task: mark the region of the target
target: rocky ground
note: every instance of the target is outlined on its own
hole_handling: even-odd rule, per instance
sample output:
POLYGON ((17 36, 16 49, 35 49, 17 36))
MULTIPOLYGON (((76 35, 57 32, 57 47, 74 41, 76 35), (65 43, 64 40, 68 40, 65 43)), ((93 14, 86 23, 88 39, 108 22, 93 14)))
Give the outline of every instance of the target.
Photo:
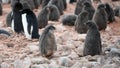
MULTIPOLYGON (((107 28, 105 31, 101 31, 101 37, 102 41, 103 53, 102 55, 92 56, 87 56, 83 57, 82 54, 83 52, 84 42, 86 34, 78 34, 76 31, 75 33, 74 27, 68 26, 64 26, 59 22, 57 22, 49 21, 49 24, 53 23, 56 28, 55 33, 55 34, 57 45, 57 51, 56 51, 51 59, 47 59, 47 58, 41 56, 39 49, 38 42, 39 44, 38 40, 35 39, 31 40, 27 40, 23 34, 17 34, 12 32, 10 27, 7 27, 6 24, 6 16, 11 10, 10 5, 6 4, 3 4, 3 14, 4 15, 0 16, 0 29, 4 29, 8 31, 12 34, 10 37, 4 35, 0 35, 0 68, 119 68, 120 66, 120 57, 119 59, 120 53, 120 26, 120 18, 116 17, 116 21, 110 24, 108 24, 107 28), (108 48, 111 48, 111 50, 112 51, 108 52, 103 51, 108 48)), ((68 4, 68 7, 66 11, 63 12, 66 14, 73 14, 75 8, 75 4, 68 4)), ((36 15, 40 12, 41 8, 41 6, 37 11, 37 9, 33 11, 36 13, 36 15)), ((41 34, 43 30, 44 29, 40 29, 39 32, 41 34)))

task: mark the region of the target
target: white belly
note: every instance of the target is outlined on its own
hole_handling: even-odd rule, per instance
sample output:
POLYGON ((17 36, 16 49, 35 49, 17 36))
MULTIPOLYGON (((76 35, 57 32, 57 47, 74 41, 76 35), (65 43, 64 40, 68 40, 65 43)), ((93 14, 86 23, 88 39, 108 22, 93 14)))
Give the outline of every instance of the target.
MULTIPOLYGON (((22 14, 22 22, 25 35, 27 39, 31 40, 31 34, 28 33, 28 25, 26 17, 26 14, 22 14)), ((31 27, 31 29, 32 29, 32 28, 31 27)))

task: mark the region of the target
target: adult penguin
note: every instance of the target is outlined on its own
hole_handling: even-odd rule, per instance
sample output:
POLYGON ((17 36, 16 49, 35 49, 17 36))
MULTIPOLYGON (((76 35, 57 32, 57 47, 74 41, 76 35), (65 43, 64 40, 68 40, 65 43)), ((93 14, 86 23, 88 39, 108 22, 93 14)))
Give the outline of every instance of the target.
POLYGON ((22 22, 24 31, 26 38, 30 40, 33 39, 38 39, 39 37, 38 28, 38 24, 37 19, 35 15, 32 10, 29 9, 31 8, 26 8, 22 10, 22 22))
POLYGON ((18 0, 14 5, 12 9, 12 21, 11 26, 13 31, 18 33, 23 32, 23 27, 22 22, 21 11, 23 8, 22 4, 18 1, 20 0, 18 0))

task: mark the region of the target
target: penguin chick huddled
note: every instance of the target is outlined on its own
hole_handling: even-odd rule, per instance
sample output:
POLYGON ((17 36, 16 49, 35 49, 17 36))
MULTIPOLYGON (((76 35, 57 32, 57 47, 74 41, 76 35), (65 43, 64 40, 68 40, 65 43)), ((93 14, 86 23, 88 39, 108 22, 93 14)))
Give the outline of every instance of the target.
POLYGON ((39 13, 37 18, 38 22, 38 27, 41 29, 48 25, 49 16, 50 12, 50 8, 47 6, 45 6, 39 13))
POLYGON ((55 27, 51 25, 47 25, 49 26, 46 26, 40 38, 39 39, 39 46, 42 56, 47 57, 49 57, 53 55, 54 51, 58 50, 57 49, 57 47, 54 34, 55 27))
POLYGON ((93 56, 96 55, 100 55, 102 51, 102 48, 100 35, 99 31, 96 25, 93 21, 87 21, 89 22, 85 23, 88 27, 87 35, 85 41, 83 55, 85 56, 89 55, 93 56))
POLYGON ((63 25, 74 26, 75 24, 75 22, 78 16, 76 15, 70 14, 66 14, 62 16, 60 20, 60 21, 63 25))
POLYGON ((76 32, 81 34, 83 33, 86 33, 88 29, 86 25, 85 24, 89 19, 89 13, 85 10, 83 10, 78 16, 78 17, 75 22, 75 31, 78 31, 76 32))
POLYGON ((108 19, 107 14, 105 10, 105 5, 103 4, 99 4, 96 11, 95 12, 93 18, 94 23, 95 22, 98 27, 99 30, 105 30, 107 27, 107 23, 108 19))

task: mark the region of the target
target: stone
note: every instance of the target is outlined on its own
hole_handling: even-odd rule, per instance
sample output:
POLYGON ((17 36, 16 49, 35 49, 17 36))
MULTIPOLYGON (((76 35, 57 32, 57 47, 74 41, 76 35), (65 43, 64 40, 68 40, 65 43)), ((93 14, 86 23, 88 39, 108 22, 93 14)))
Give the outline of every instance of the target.
POLYGON ((89 61, 97 61, 97 58, 99 58, 99 55, 93 56, 89 56, 91 55, 87 56, 86 56, 89 61))
POLYGON ((67 57, 60 57, 59 62, 58 60, 59 65, 67 67, 71 67, 73 65, 73 61, 67 57))
POLYGON ((74 36, 73 35, 73 40, 78 41, 80 41, 84 42, 85 38, 86 38, 86 34, 78 34, 74 36), (75 36, 76 36, 76 37, 75 38, 75 36))
POLYGON ((23 68, 30 68, 31 64, 31 61, 29 57, 28 57, 24 59, 23 64, 23 68))
POLYGON ((85 46, 81 45, 76 49, 76 51, 79 56, 83 56, 83 51, 84 47, 85 46))
POLYGON ((83 63, 77 62, 70 68, 82 68, 82 64, 83 63))
POLYGON ((31 68, 48 68, 48 64, 38 64, 40 65, 34 64, 36 65, 32 65, 31 68))
POLYGON ((72 40, 68 40, 66 43, 67 47, 68 45, 70 49, 75 49, 74 41, 72 40))
POLYGON ((111 57, 120 57, 120 49, 119 49, 112 47, 113 48, 109 48, 105 51, 108 51, 108 55, 111 57))
POLYGON ((31 60, 33 64, 43 64, 48 63, 46 64, 50 63, 48 59, 46 58, 38 57, 40 58, 32 58, 31 60))
POLYGON ((75 53, 77 52, 72 51, 70 55, 68 55, 69 58, 74 59, 78 58, 79 56, 75 53))
POLYGON ((56 25, 56 29, 58 30, 55 31, 59 32, 62 32, 66 30, 67 30, 61 23, 60 25, 56 25))
POLYGON ((0 65, 3 61, 3 57, 4 56, 0 55, 0 65))
POLYGON ((54 62, 56 61, 52 61, 49 65, 49 67, 47 68, 59 68, 59 66, 54 62))
POLYGON ((23 68, 23 61, 19 59, 17 60, 15 60, 14 63, 14 68, 23 68))
POLYGON ((28 47, 30 50, 30 52, 34 52, 39 51, 39 46, 31 44, 29 44, 28 47))
POLYGON ((96 62, 86 62, 88 63, 84 63, 83 66, 83 67, 92 68, 101 68, 100 64, 96 62))
POLYGON ((105 64, 107 65, 103 65, 102 68, 120 68, 115 65, 117 64, 105 64))
POLYGON ((0 68, 10 68, 10 65, 8 63, 4 62, 2 63, 0 68))

